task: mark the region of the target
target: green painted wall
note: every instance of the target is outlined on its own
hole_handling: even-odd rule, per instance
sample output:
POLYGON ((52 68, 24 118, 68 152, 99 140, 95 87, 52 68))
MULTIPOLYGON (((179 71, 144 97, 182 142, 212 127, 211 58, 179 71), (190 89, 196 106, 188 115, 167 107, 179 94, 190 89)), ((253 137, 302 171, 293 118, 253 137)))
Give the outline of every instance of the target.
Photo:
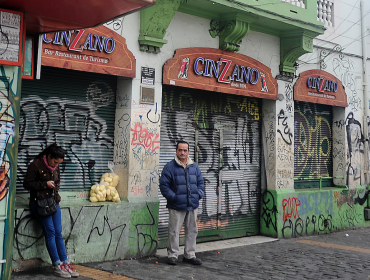
MULTIPOLYGON (((73 205, 65 206, 61 205, 62 213, 63 235, 69 260, 78 263, 106 261, 138 257, 155 253, 157 242, 158 214, 159 201, 144 201, 113 203, 96 203, 92 205, 73 205)), ((13 269, 23 269, 50 264, 51 260, 47 252, 43 235, 41 228, 27 209, 19 208, 16 212, 13 251, 13 269)))
POLYGON ((344 229, 370 226, 370 221, 365 221, 364 216, 364 209, 367 205, 367 192, 365 186, 359 186, 355 188, 348 190, 340 188, 332 188, 304 190, 265 190, 262 195, 261 216, 261 234, 274 237, 286 238, 327 233, 344 229))

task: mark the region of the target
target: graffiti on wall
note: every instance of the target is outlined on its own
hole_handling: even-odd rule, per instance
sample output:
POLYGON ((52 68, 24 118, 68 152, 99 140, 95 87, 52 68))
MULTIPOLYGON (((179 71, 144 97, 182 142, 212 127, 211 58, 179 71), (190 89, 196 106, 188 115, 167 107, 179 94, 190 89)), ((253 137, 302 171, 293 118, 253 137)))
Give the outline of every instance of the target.
POLYGON ((363 206, 367 199, 368 191, 364 190, 360 192, 356 190, 350 190, 348 191, 334 191, 330 193, 330 197, 327 197, 323 194, 311 194, 307 197, 303 196, 299 198, 290 197, 283 200, 283 210, 285 208, 282 219, 283 220, 281 233, 283 237, 296 237, 304 235, 308 235, 331 232, 343 228, 349 228, 357 226, 364 222, 363 207, 356 207, 359 206, 363 206), (316 203, 312 203, 311 199, 315 196, 316 198, 316 203), (285 214, 291 213, 293 214, 289 217, 285 214), (334 217, 339 217, 336 219, 332 218, 334 217), (301 213, 298 214, 299 209, 301 213))
POLYGON ((124 19, 124 17, 120 17, 122 18, 116 18, 112 20, 106 22, 104 25, 105 26, 109 28, 110 28, 115 31, 119 34, 121 34, 122 27, 124 19))
POLYGON ((0 66, 3 77, 0 78, 0 201, 4 199, 7 196, 10 184, 10 180, 9 173, 11 166, 11 162, 7 155, 7 148, 8 144, 12 142, 12 139, 14 135, 15 121, 13 106, 12 102, 10 99, 11 91, 10 84, 8 80, 5 75, 3 66, 0 66))
MULTIPOLYGON (((156 220, 153 211, 149 205, 140 210, 134 215, 132 214, 124 219, 123 216, 129 215, 130 211, 123 212, 116 207, 112 207, 108 205, 101 205, 99 206, 62 207, 63 235, 68 255, 73 254, 82 259, 88 261, 100 261, 118 259, 122 258, 127 255, 127 250, 131 250, 132 256, 141 256, 144 254, 154 253, 157 245, 156 240, 156 220), (130 243, 131 247, 126 245, 130 243)), ((38 252, 43 252, 43 260, 50 261, 46 250, 37 250, 38 245, 44 248, 43 232, 35 219, 28 210, 16 210, 15 219, 13 260, 22 260, 39 257, 38 252)))
POLYGON ((292 98, 292 87, 291 83, 286 83, 286 94, 287 102, 291 102, 286 113, 282 108, 277 116, 278 123, 277 124, 277 132, 281 136, 277 138, 276 165, 278 167, 276 171, 276 184, 279 189, 289 188, 292 187, 292 181, 294 176, 293 167, 292 169, 293 163, 294 155, 292 147, 293 147, 293 134, 290 126, 288 123, 288 117, 293 109, 292 98))
MULTIPOLYGON (((256 219, 259 219, 259 210, 255 205, 259 199, 260 185, 260 126, 261 114, 257 100, 250 98, 230 96, 224 97, 216 96, 208 97, 207 93, 197 94, 186 92, 175 93, 163 91, 163 107, 161 119, 161 148, 165 149, 161 154, 160 161, 163 169, 164 164, 173 159, 175 152, 176 142, 181 139, 189 142, 190 146, 191 157, 194 161, 195 151, 198 152, 198 164, 203 174, 205 194, 200 203, 198 214, 198 225, 201 230, 207 229, 211 230, 216 228, 218 223, 218 211, 221 216, 220 225, 225 226, 233 220, 240 219, 247 216, 257 215, 256 219), (170 151, 169 147, 174 147, 170 151)), ((161 204, 165 205, 164 199, 160 194, 161 204)), ((161 222, 160 227, 167 225, 161 222)), ((161 220, 167 220, 164 216, 161 220)))
POLYGON ((117 108, 124 108, 128 107, 130 100, 129 94, 127 93, 122 95, 117 92, 116 102, 117 106, 117 108))
POLYGON ((359 189, 341 190, 329 190, 321 192, 307 192, 292 194, 281 199, 281 212, 276 209, 276 197, 278 191, 265 191, 262 195, 262 202, 261 225, 264 227, 263 232, 267 234, 273 234, 277 232, 279 236, 286 238, 297 237, 305 235, 311 235, 323 233, 328 233, 339 229, 357 227, 364 224, 364 219, 363 208, 366 203, 369 191, 364 188, 359 189))
POLYGON ((157 128, 149 128, 143 127, 142 123, 135 123, 133 128, 131 128, 132 134, 131 145, 134 146, 139 146, 143 148, 149 153, 153 153, 157 150, 159 149, 159 142, 160 144, 159 138, 160 134, 157 132, 157 128))
POLYGON ((148 205, 147 205, 146 209, 144 208, 137 211, 134 211, 131 215, 130 231, 133 234, 129 236, 129 245, 136 246, 138 254, 136 254, 140 257, 150 255, 151 253, 156 251, 158 243, 156 239, 157 233, 156 220, 153 214, 148 205))
POLYGON ((158 105, 159 104, 155 103, 155 110, 151 109, 150 108, 148 112, 147 113, 147 118, 150 122, 154 124, 159 123, 159 122, 161 118, 161 116, 158 109, 158 105))
POLYGON ((264 222, 264 226, 269 229, 271 225, 275 232, 277 232, 277 215, 278 213, 277 208, 273 194, 269 191, 264 191, 262 195, 262 207, 261 216, 264 222))
POLYGON ((102 81, 93 81, 88 87, 86 91, 86 101, 92 106, 94 111, 95 111, 99 108, 109 106, 115 98, 115 94, 108 84, 102 81))
POLYGON ((301 204, 301 202, 298 198, 294 197, 290 197, 287 199, 283 199, 282 203, 283 213, 283 221, 287 220, 288 218, 292 218, 297 219, 295 218, 299 217, 298 209, 301 204))
POLYGON ((285 197, 282 201, 282 206, 283 212, 279 220, 281 224, 281 235, 285 238, 296 237, 304 235, 308 235, 331 232, 332 230, 336 230, 336 226, 333 225, 333 210, 331 210, 333 203, 332 197, 329 192, 323 193, 311 192, 313 193, 307 193, 285 197))
MULTIPOLYGON (((86 89, 86 100, 67 99, 58 97, 42 98, 36 95, 29 95, 22 98, 20 110, 20 139, 18 151, 18 171, 17 186, 22 190, 22 181, 25 175, 28 165, 35 157, 39 153, 49 144, 56 142, 65 149, 67 153, 66 157, 61 166, 61 185, 66 188, 75 188, 76 181, 80 187, 89 187, 99 181, 102 171, 107 165, 107 161, 112 160, 113 142, 113 137, 109 135, 107 131, 112 130, 112 126, 108 128, 108 122, 97 114, 97 110, 112 104, 115 100, 113 91, 107 83, 98 80, 89 84, 86 89)), ((115 125, 111 122, 110 126, 115 125)))
POLYGON ((318 109, 315 108, 316 104, 299 103, 297 110, 295 110, 295 142, 294 150, 295 157, 294 172, 296 177, 318 177, 323 176, 325 177, 332 176, 332 171, 331 167, 332 161, 332 134, 330 113, 322 112, 318 114, 318 109))
POLYGON ((367 200, 368 191, 363 189, 362 193, 355 189, 352 189, 345 193, 338 191, 334 191, 334 195, 335 201, 334 201, 337 205, 338 209, 340 210, 342 206, 346 204, 351 205, 359 204, 360 205, 364 205, 367 200))
POLYGON ((278 115, 278 126, 282 125, 283 129, 281 131, 279 127, 277 130, 284 142, 288 145, 292 145, 292 141, 293 135, 289 126, 287 122, 288 116, 285 115, 285 112, 282 108, 278 115))
POLYGON ((346 163, 347 167, 347 180, 346 185, 350 186, 354 184, 359 185, 363 184, 364 181, 363 176, 363 172, 364 168, 363 164, 364 148, 364 144, 365 140, 362 132, 361 123, 354 118, 353 112, 350 112, 347 117, 345 122, 346 124, 347 146, 348 146, 347 161, 346 163))
POLYGON ((340 120, 338 121, 333 122, 333 171, 334 171, 338 172, 335 174, 343 174, 345 169, 346 157, 345 141, 343 135, 345 135, 345 120, 340 120))
POLYGON ((333 66, 333 70, 335 74, 341 81, 343 85, 346 89, 346 92, 348 95, 347 99, 349 108, 353 111, 357 111, 361 109, 361 99, 357 93, 356 88, 356 79, 354 71, 355 67, 354 62, 348 58, 346 58, 343 56, 333 58, 332 64, 333 66))
POLYGON ((158 154, 160 141, 159 140, 160 133, 157 130, 157 128, 151 128, 145 127, 140 123, 135 123, 133 128, 131 128, 132 136, 131 141, 131 145, 134 157, 143 169, 147 157, 150 157, 158 154))
POLYGON ((293 102, 293 84, 291 83, 285 83, 285 95, 286 105, 286 109, 288 113, 293 113, 294 109, 293 102))
POLYGON ((131 115, 123 112, 121 117, 118 116, 118 126, 121 130, 117 134, 115 153, 115 161, 123 164, 125 168, 128 168, 128 162, 131 157, 128 186, 128 195, 132 197, 141 197, 145 196, 150 197, 157 194, 159 178, 158 171, 158 161, 160 145, 160 130, 159 126, 161 118, 160 111, 157 104, 150 106, 146 104, 141 104, 133 99, 132 104, 135 110, 131 110, 131 115), (138 104, 141 106, 135 107, 133 104, 138 104))
POLYGON ((144 181, 145 185, 145 190, 146 194, 148 197, 152 196, 152 192, 153 190, 157 190, 159 186, 159 175, 158 166, 155 166, 153 170, 153 171, 150 172, 149 178, 148 178, 144 181))
POLYGON ((337 229, 333 227, 332 221, 332 217, 330 214, 325 216, 324 214, 320 214, 319 216, 315 215, 308 216, 305 218, 290 219, 286 219, 283 224, 282 232, 282 236, 285 238, 292 237, 296 237, 310 234, 314 234, 328 232, 330 232, 337 229))
POLYGON ((264 155, 265 168, 266 172, 265 173, 267 181, 267 185, 273 184, 275 180, 275 168, 276 164, 275 155, 276 140, 275 125, 275 118, 274 109, 266 110, 266 108, 263 112, 263 121, 265 137, 264 138, 266 142, 265 146, 264 155))
POLYGON ((129 114, 125 113, 116 121, 116 137, 114 145, 115 145, 114 154, 114 164, 119 165, 119 164, 123 164, 125 168, 127 168, 129 160, 129 153, 128 155, 129 147, 129 138, 130 136, 129 129, 131 122, 131 118, 129 114))

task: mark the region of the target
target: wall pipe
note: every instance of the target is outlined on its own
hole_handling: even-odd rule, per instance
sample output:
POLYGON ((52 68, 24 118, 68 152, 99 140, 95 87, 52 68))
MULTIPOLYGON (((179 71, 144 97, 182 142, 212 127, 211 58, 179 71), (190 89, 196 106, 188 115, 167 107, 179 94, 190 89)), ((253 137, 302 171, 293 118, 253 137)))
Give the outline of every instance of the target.
POLYGON ((364 134, 365 142, 364 146, 365 150, 364 152, 365 158, 364 162, 365 172, 365 182, 368 187, 369 183, 369 150, 368 127, 369 107, 368 89, 367 78, 367 65, 366 42, 365 37, 366 32, 365 19, 365 9, 364 0, 361 0, 360 4, 361 16, 361 35, 362 47, 363 81, 363 99, 364 109, 363 116, 364 134))

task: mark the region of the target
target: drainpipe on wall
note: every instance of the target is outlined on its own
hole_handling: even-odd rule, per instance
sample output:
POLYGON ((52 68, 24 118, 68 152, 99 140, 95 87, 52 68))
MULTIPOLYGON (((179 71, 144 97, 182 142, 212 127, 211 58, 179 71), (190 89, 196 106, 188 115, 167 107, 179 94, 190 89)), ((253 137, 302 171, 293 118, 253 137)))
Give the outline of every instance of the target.
MULTIPOLYGON (((366 34, 365 17, 365 9, 364 0, 361 0, 360 4, 361 16, 361 35, 362 47, 363 69, 363 98, 364 110, 363 114, 364 136, 365 140, 364 149, 365 161, 364 159, 365 177, 365 183, 368 189, 369 183, 369 163, 368 165, 369 157, 368 125, 369 109, 370 104, 369 103, 368 93, 367 76, 367 60, 365 34, 366 34)), ((370 209, 370 200, 368 194, 368 198, 367 205, 370 209)), ((370 217, 366 217, 366 209, 365 212, 365 219, 370 217)))

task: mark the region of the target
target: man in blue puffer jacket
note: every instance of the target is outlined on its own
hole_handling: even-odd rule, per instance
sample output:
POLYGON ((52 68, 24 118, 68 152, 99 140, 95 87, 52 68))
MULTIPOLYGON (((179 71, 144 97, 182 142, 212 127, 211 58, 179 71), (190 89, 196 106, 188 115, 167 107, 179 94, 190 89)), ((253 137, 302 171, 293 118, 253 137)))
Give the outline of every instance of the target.
POLYGON ((168 246, 167 250, 168 256, 167 263, 171 265, 176 265, 179 252, 179 235, 182 225, 185 220, 185 244, 183 261, 192 264, 197 265, 201 265, 201 260, 196 258, 195 254, 196 240, 198 231, 197 224, 197 209, 199 206, 199 200, 203 198, 204 193, 203 188, 204 183, 202 175, 198 165, 189 158, 189 144, 184 141, 178 141, 176 148, 176 155, 174 159, 165 165, 161 174, 160 183, 160 189, 162 194, 167 200, 167 207, 169 211, 168 236, 168 246))

